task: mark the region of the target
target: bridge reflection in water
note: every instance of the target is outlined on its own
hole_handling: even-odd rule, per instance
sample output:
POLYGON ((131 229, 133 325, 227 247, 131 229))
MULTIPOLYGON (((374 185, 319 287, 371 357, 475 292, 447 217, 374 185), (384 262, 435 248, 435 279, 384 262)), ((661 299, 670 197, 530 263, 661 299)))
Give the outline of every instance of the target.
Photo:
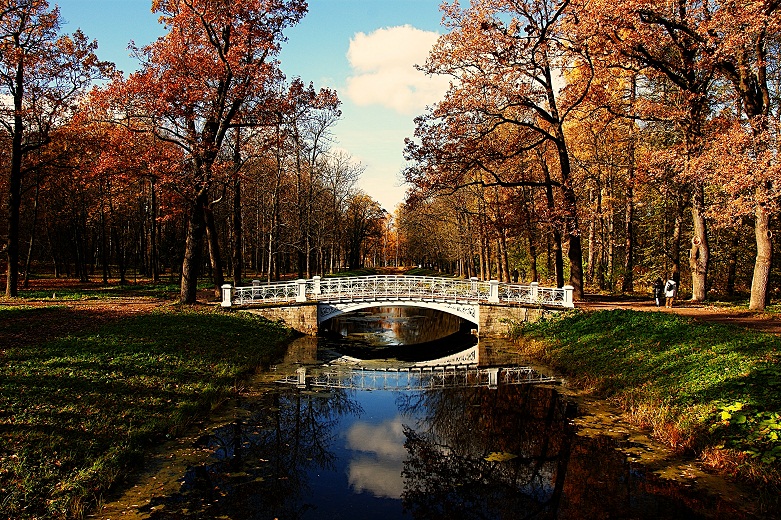
POLYGON ((359 390, 432 390, 437 389, 479 387, 497 388, 502 385, 541 383, 557 382, 556 378, 542 374, 529 367, 499 367, 481 368, 474 366, 437 366, 435 367, 417 367, 374 369, 363 367, 350 368, 344 367, 326 367, 311 369, 304 367, 299 368, 296 374, 281 378, 276 382, 284 384, 294 384, 299 387, 337 388, 359 390))

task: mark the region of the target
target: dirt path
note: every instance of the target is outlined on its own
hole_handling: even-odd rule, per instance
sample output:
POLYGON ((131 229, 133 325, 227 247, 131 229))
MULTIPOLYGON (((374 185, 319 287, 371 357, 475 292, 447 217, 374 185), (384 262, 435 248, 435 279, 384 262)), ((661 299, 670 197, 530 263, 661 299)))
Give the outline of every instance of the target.
POLYGON ((576 303, 576 308, 587 310, 629 309, 640 311, 673 313, 694 318, 698 320, 735 325, 760 332, 775 334, 781 334, 781 316, 775 314, 744 310, 727 309, 706 304, 697 304, 686 301, 678 301, 672 309, 656 306, 652 299, 645 300, 591 295, 587 295, 584 301, 576 303))

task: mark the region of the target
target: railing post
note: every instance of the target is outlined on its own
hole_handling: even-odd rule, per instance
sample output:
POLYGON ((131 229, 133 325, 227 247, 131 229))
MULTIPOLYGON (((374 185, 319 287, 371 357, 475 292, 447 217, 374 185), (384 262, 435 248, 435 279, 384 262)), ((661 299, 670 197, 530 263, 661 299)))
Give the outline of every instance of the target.
POLYGON ((490 287, 488 301, 488 302, 493 303, 500 303, 499 292, 499 286, 500 282, 497 280, 489 280, 490 287))
POLYGON ((306 374, 307 370, 306 367, 301 367, 296 370, 297 376, 297 388, 301 389, 306 388, 306 374))
POLYGON ((232 306, 232 293, 233 293, 231 284, 225 284, 221 286, 221 294, 222 296, 221 307, 228 308, 232 306))
POLYGON ((537 303, 539 299, 539 283, 537 282, 531 282, 530 285, 531 290, 530 293, 531 303, 537 303))
POLYGON ((498 388, 499 378, 499 374, 500 368, 488 368, 487 371, 489 378, 489 388, 494 389, 498 388))
POLYGON ((473 296, 477 296, 478 290, 477 292, 478 278, 476 277, 471 277, 470 280, 470 291, 473 296))
POLYGON ((567 308, 574 308, 574 287, 570 285, 565 285, 563 288, 564 291, 563 306, 567 308))
POLYGON ((307 302, 306 287, 306 279, 300 279, 296 281, 297 287, 296 302, 307 302))
POLYGON ((318 295, 322 294, 321 293, 321 277, 319 276, 314 276, 313 279, 313 294, 318 295))

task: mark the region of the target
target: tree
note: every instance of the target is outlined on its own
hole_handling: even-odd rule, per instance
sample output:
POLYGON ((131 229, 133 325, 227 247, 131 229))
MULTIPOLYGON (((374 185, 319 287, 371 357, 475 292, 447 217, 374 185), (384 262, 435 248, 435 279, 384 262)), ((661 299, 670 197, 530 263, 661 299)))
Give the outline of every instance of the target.
MULTIPOLYGON (((779 180, 777 162, 773 153, 767 154, 767 147, 761 143, 769 143, 775 133, 770 131, 771 98, 768 80, 770 70, 779 66, 777 54, 768 49, 772 42, 778 43, 778 37, 781 24, 780 8, 777 2, 765 0, 738 2, 721 2, 713 17, 701 29, 701 36, 711 49, 716 68, 731 82, 749 126, 751 134, 750 154, 743 156, 745 162, 754 166, 753 182, 746 184, 744 175, 739 177, 743 180, 740 192, 748 186, 754 192, 755 204, 753 209, 757 252, 753 274, 749 309, 763 310, 769 298, 768 287, 773 249, 770 221, 775 211, 775 186, 779 180), (765 158, 765 163, 756 164, 757 158, 765 158)), ((741 136, 737 136, 737 143, 746 142, 741 136)))
POLYGON ((577 63, 589 64, 590 58, 585 47, 574 45, 568 35, 567 25, 575 15, 569 2, 489 0, 478 0, 462 11, 457 2, 444 5, 446 24, 452 31, 439 39, 424 69, 427 73, 452 75, 454 80, 446 98, 424 117, 419 118, 416 135, 422 143, 408 142, 408 159, 418 160, 418 165, 408 171, 408 179, 414 183, 431 183, 455 186, 478 184, 486 186, 535 186, 554 185, 558 188, 562 230, 569 243, 570 280, 576 299, 583 296, 582 249, 570 155, 565 134, 565 122, 583 99, 589 87, 589 79, 562 90, 558 84, 564 72, 577 63), (517 171, 506 167, 506 162, 532 149, 549 147, 553 150, 556 179, 512 179, 508 174, 517 171))
POLYGON ((51 140, 51 131, 68 118, 77 100, 92 81, 109 73, 112 65, 98 60, 95 54, 96 42, 90 42, 80 30, 71 35, 59 36, 60 24, 59 9, 50 9, 47 0, 1 0, 0 5, 0 96, 7 98, 10 103, 0 107, 0 129, 10 137, 11 148, 6 209, 8 232, 6 247, 7 273, 6 296, 14 297, 18 295, 20 210, 24 180, 37 166, 30 158, 33 152, 47 145, 51 140))
POLYGON ((686 189, 691 192, 693 233, 689 258, 692 277, 692 301, 705 300, 707 288, 707 274, 710 252, 705 214, 706 207, 704 182, 692 170, 691 163, 701 152, 704 145, 705 125, 710 114, 712 90, 715 74, 713 67, 708 65, 709 51, 697 33, 697 28, 711 15, 708 3, 683 1, 674 3, 659 3, 648 0, 631 0, 617 5, 606 0, 579 2, 584 21, 579 28, 581 38, 606 55, 616 55, 613 66, 633 68, 651 81, 666 81, 671 87, 659 104, 647 99, 645 116, 672 121, 676 124, 683 138, 679 146, 686 189))
POLYGON ((347 260, 349 269, 356 269, 364 266, 364 256, 366 241, 370 238, 380 238, 382 234, 382 224, 384 220, 384 215, 380 204, 364 193, 358 192, 348 199, 346 218, 347 260))
MULTIPOLYGON (((197 276, 200 265, 202 242, 206 229, 206 217, 214 195, 215 166, 229 131, 234 127, 262 123, 264 103, 272 94, 281 74, 274 59, 284 39, 282 31, 298 22, 306 13, 306 2, 302 0, 154 0, 152 9, 161 14, 161 21, 170 29, 167 34, 138 52, 142 59, 142 69, 126 78, 117 78, 106 92, 117 105, 118 122, 140 132, 151 132, 162 140, 174 143, 185 151, 187 159, 181 166, 181 176, 187 179, 187 226, 180 295, 181 302, 191 303, 196 300, 197 276)), ((220 266, 213 266, 214 272, 221 270, 220 266)))

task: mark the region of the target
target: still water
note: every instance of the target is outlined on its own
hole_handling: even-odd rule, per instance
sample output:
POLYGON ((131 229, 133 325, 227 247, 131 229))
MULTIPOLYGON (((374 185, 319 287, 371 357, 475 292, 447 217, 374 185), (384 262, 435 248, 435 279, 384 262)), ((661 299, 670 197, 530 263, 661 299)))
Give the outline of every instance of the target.
POLYGON ((563 398, 544 373, 530 371, 506 343, 482 339, 479 344, 465 325, 445 319, 437 325, 444 340, 435 341, 410 323, 432 323, 434 316, 414 314, 408 322, 394 310, 381 312, 330 324, 328 338, 303 338, 290 346, 285 359, 260 376, 257 382, 233 408, 230 421, 190 441, 175 456, 187 462, 152 477, 155 484, 122 505, 122 514, 146 518, 320 519, 372 519, 667 518, 748 518, 711 490, 700 489, 694 480, 661 479, 627 454, 652 448, 610 435, 583 435, 577 421, 582 413, 571 399, 563 398), (390 338, 406 334, 426 339, 426 343, 411 345, 390 338))

